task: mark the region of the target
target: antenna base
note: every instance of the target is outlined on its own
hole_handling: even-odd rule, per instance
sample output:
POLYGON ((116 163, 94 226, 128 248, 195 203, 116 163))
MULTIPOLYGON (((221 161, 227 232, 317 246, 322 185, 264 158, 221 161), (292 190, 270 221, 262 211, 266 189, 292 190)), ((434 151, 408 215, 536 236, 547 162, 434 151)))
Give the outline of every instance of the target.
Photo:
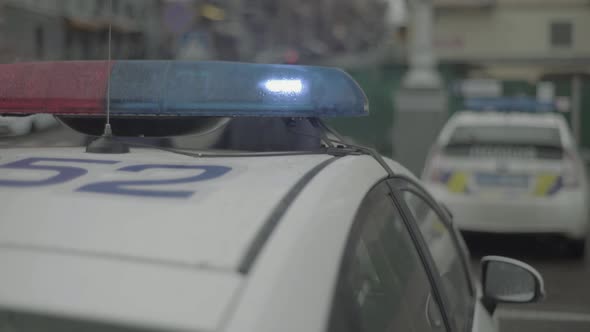
POLYGON ((129 146, 115 139, 111 136, 107 135, 103 135, 90 143, 86 148, 86 153, 109 154, 122 154, 129 153, 129 146))

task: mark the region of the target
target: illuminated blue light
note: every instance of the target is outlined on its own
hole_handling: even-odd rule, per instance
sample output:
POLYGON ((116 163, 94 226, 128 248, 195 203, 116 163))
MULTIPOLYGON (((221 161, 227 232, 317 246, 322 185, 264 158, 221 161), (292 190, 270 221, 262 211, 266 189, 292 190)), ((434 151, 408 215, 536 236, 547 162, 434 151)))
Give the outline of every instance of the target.
POLYGON ((264 83, 264 86, 268 91, 276 93, 301 93, 303 88, 302 80, 296 79, 282 79, 278 80, 274 79, 273 80, 269 80, 264 83))
POLYGON ((282 65, 270 65, 224 62, 148 61, 116 61, 111 76, 111 108, 114 115, 155 116, 220 116, 225 117, 244 116, 309 117, 368 116, 368 103, 365 94, 355 81, 347 74, 339 69, 323 67, 282 65))

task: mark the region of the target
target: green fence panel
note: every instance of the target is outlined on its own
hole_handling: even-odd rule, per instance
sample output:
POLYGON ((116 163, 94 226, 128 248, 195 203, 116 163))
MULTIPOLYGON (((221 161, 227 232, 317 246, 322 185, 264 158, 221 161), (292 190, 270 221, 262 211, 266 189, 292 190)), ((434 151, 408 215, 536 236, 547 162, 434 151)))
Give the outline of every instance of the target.
MULTIPOLYGON (((402 79, 407 69, 406 65, 396 64, 383 64, 370 67, 348 71, 351 76, 360 84, 369 99, 370 115, 364 118, 343 118, 330 120, 329 123, 333 126, 342 134, 357 143, 377 149, 381 154, 391 157, 393 148, 393 127, 395 119, 395 111, 394 92, 400 88, 402 79)), ((462 67, 450 65, 441 65, 439 69, 446 88, 450 89, 452 84, 462 72, 462 67)), ((462 103, 461 99, 449 93, 449 114, 454 110, 459 108, 462 103)))
POLYGON ((341 118, 329 120, 329 123, 333 126, 343 135, 351 139, 358 144, 370 147, 375 148, 382 154, 387 156, 391 156, 392 148, 392 135, 394 116, 394 110, 393 93, 399 86, 404 71, 404 67, 400 65, 381 65, 362 69, 348 70, 349 74, 358 82, 365 92, 369 100, 370 114, 368 117, 356 118, 341 118))
POLYGON ((585 148, 590 148, 590 77, 582 77, 581 87, 580 110, 580 145, 585 148))

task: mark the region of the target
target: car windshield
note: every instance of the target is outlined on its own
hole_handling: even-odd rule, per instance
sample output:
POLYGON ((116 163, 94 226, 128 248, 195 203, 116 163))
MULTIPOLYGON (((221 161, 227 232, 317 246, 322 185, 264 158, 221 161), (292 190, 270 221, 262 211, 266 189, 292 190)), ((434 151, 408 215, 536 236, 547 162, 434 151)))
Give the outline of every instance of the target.
POLYGON ((561 147, 561 141, 559 129, 546 127, 520 126, 488 126, 481 125, 477 126, 458 126, 453 132, 448 143, 449 146, 467 145, 499 145, 532 146, 561 147))

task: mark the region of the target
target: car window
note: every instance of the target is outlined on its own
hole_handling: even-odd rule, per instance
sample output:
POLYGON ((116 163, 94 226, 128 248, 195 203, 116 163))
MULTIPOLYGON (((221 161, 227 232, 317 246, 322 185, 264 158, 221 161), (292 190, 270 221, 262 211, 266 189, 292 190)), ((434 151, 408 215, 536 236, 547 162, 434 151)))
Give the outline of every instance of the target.
POLYGON ((431 285, 416 248, 400 214, 394 206, 389 196, 386 186, 379 186, 369 193, 358 212, 352 235, 346 251, 336 291, 330 327, 330 331, 370 332, 391 331, 446 331, 438 304, 433 298, 431 285))
POLYGON ((450 138, 448 145, 454 146, 459 145, 484 145, 505 144, 562 147, 560 132, 558 128, 546 127, 494 125, 479 125, 477 126, 460 126, 455 129, 450 138))
POLYGON ((469 327, 473 303, 473 296, 469 284, 468 274, 461 255, 461 248, 458 243, 454 241, 452 230, 443 220, 441 216, 436 212, 428 202, 414 191, 410 190, 402 190, 403 197, 416 221, 431 254, 441 278, 446 296, 448 300, 448 306, 447 310, 452 321, 459 331, 467 331, 469 327))

